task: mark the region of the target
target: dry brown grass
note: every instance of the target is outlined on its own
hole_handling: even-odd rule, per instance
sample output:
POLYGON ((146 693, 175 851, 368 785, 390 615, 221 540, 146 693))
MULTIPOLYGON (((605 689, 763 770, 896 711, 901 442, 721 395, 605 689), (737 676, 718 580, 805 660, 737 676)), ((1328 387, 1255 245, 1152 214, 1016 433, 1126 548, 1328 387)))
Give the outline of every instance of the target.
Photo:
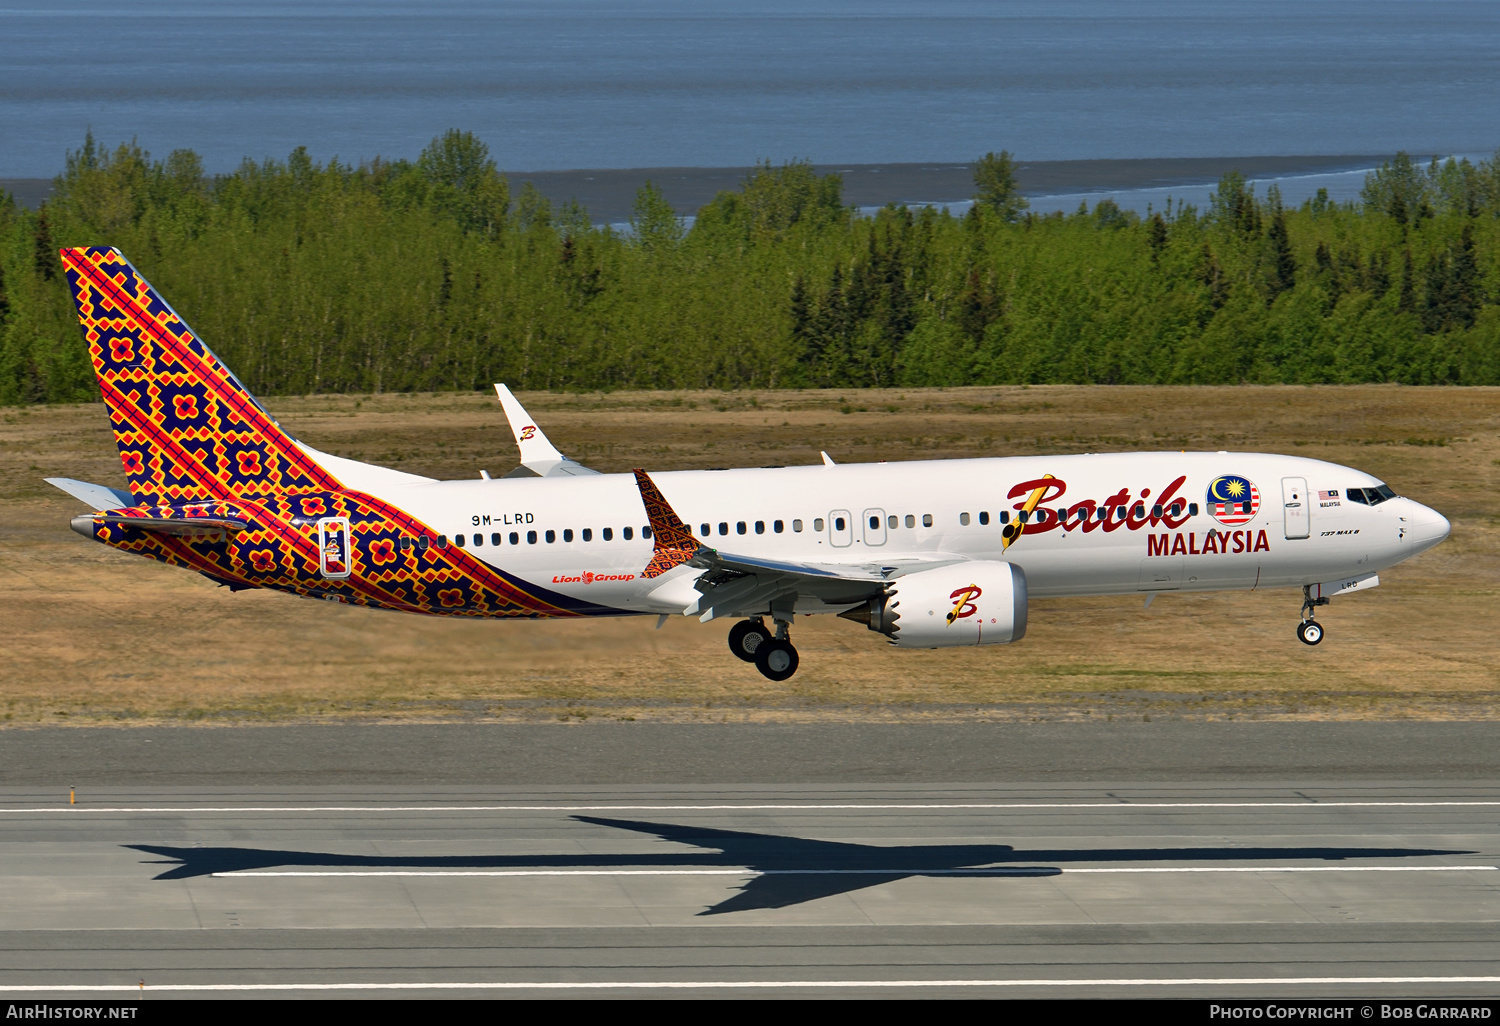
MULTIPOLYGON (((724 650, 725 625, 677 619, 658 632, 650 618, 580 622, 473 622, 376 612, 258 592, 230 593, 199 577, 106 549, 67 530, 79 504, 41 482, 48 475, 120 484, 118 463, 101 406, 0 410, 0 511, 1 723, 259 722, 332 718, 383 719, 1002 719, 1165 716, 1291 718, 1500 718, 1497 629, 1500 625, 1500 390, 1401 388, 1126 388, 1058 386, 866 392, 537 394, 523 397, 561 449, 603 470, 813 463, 821 447, 842 461, 1159 448, 1264 450, 1301 453, 1360 467, 1449 515, 1455 526, 1449 542, 1383 575, 1382 588, 1337 601, 1324 615, 1329 640, 1312 650, 1295 641, 1296 591, 1161 596, 1145 611, 1139 597, 1037 601, 1026 640, 1015 647, 919 652, 897 651, 857 625, 821 617, 796 626, 803 669, 786 685, 771 684, 724 650)), ((284 397, 267 403, 291 430, 324 450, 445 478, 504 472, 514 464, 513 446, 493 396, 284 397)))

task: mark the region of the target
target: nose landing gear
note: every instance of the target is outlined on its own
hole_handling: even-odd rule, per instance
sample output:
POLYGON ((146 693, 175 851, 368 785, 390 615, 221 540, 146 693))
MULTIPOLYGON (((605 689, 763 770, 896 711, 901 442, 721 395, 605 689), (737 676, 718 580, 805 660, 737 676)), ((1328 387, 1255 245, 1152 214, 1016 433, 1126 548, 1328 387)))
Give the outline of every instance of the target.
POLYGON ((1310 646, 1315 646, 1323 640, 1324 628, 1312 618, 1315 607, 1326 605, 1330 602, 1328 596, 1322 596, 1315 599, 1311 595, 1311 587, 1305 585, 1303 589, 1304 599, 1301 611, 1302 618, 1296 630, 1298 640, 1310 646))
POLYGON ((773 681, 783 681, 790 678, 797 670, 800 661, 796 648, 790 643, 788 624, 784 621, 776 621, 774 635, 760 618, 738 622, 730 631, 729 644, 731 651, 738 657, 754 664, 763 675, 773 681))

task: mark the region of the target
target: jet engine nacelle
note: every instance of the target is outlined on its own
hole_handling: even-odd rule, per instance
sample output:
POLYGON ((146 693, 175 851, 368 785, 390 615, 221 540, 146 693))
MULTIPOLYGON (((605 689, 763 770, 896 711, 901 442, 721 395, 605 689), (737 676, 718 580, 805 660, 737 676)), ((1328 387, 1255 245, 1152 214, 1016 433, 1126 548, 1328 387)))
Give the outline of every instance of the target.
POLYGON ((1004 644, 1020 640, 1025 634, 1027 619, 1027 584, 1023 569, 1008 562, 976 561, 905 575, 895 580, 884 595, 840 614, 888 636, 897 647, 926 648, 1004 644))

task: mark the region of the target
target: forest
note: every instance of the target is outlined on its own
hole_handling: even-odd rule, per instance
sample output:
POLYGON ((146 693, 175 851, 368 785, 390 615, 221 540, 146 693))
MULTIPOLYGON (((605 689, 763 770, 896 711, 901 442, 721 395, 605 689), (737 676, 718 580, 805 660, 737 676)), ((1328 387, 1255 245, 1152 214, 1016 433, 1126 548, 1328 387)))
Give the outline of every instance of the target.
POLYGON ((1369 175, 1359 202, 1331 203, 1323 194, 1293 209, 1232 173, 1222 178, 1206 210, 1180 203, 1142 217, 1105 200, 1070 214, 1033 214, 1017 191, 1011 154, 988 154, 975 165, 975 205, 967 215, 891 206, 865 217, 844 202, 838 175, 818 175, 808 162, 764 163, 734 191, 722 192, 686 225, 649 183, 639 191, 628 231, 595 224, 577 204, 554 207, 529 186, 514 191, 481 140, 455 129, 437 138, 414 160, 316 164, 301 147, 283 161, 245 162, 232 174, 208 175, 194 152, 178 149, 160 161, 133 144, 100 148, 90 136, 68 159, 48 202, 32 212, 0 192, 0 404, 89 401, 98 394, 57 253, 59 246, 110 245, 122 251, 253 391, 265 395, 476 390, 501 380, 521 389, 905 387, 1009 383, 1319 383, 1500 384, 1500 160, 1417 163, 1402 153, 1369 175))

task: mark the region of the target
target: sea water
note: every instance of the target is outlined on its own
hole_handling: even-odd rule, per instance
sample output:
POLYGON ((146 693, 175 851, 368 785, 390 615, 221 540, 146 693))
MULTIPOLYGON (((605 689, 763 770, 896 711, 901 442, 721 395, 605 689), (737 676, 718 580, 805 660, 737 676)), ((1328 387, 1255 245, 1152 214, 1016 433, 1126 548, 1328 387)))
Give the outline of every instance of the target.
POLYGON ((94 0, 50 0, 0 8, 0 177, 52 176, 89 128, 106 145, 134 138, 158 157, 179 146, 196 149, 213 172, 306 146, 317 160, 410 157, 449 126, 474 130, 511 171, 586 167, 743 166, 764 158, 863 163, 966 160, 1005 148, 1028 160, 1225 155, 1490 152, 1500 141, 1500 4, 1482 0, 1058 0, 1007 3, 1000 0, 436 0, 421 3, 384 0, 142 0, 106 5, 94 0))

